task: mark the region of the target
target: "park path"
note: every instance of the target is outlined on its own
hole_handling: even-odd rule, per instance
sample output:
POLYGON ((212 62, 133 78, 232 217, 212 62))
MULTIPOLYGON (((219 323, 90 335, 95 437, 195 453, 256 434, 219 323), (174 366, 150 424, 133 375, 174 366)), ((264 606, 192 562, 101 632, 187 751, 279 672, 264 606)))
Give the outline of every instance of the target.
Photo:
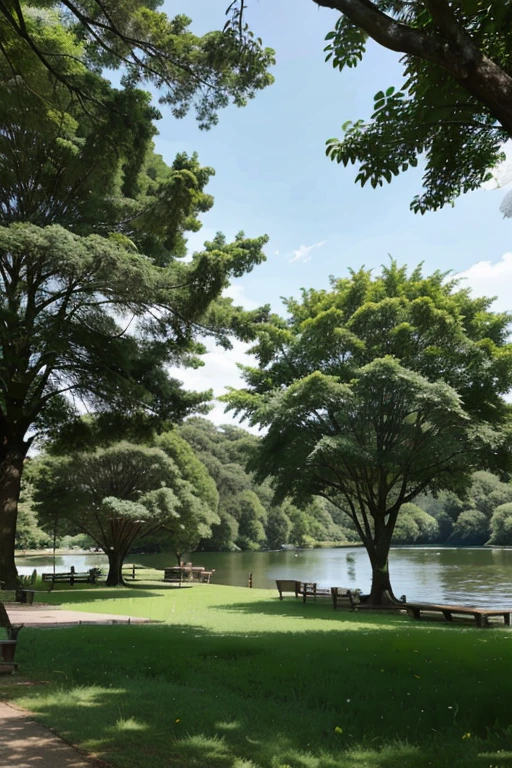
POLYGON ((82 624, 111 624, 126 623, 137 624, 150 622, 149 618, 132 617, 125 615, 94 613, 64 609, 57 606, 36 604, 27 606, 4 604, 12 624, 23 624, 28 627, 72 626, 82 624))
POLYGON ((30 715, 9 705, 4 702, 0 702, 0 766, 7 768, 98 768, 107 764, 83 757, 78 751, 58 737, 45 727, 31 719, 30 715))
MULTIPOLYGON (((45 727, 31 719, 30 714, 15 708, 0 700, 0 768, 99 768, 107 763, 85 757, 45 727)), ((53 606, 18 606, 6 605, 7 610, 11 623, 35 627, 57 627, 84 624, 145 623, 151 621, 145 618, 75 611, 60 608, 53 606)))

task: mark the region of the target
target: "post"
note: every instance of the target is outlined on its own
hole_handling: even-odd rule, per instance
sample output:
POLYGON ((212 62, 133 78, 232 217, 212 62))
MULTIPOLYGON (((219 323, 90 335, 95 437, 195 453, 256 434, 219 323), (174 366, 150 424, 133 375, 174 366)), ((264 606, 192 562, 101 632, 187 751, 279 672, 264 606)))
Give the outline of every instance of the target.
POLYGON ((251 588, 252 588, 253 584, 253 581, 252 576, 253 576, 252 572, 250 573, 249 574, 248 583, 248 587, 251 588))

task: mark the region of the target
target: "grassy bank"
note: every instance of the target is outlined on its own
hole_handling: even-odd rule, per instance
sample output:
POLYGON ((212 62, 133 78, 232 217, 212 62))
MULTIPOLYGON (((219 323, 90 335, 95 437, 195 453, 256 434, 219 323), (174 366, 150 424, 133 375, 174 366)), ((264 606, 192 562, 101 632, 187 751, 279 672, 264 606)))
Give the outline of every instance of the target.
POLYGON ((428 766, 466 766, 481 768, 512 766, 512 701, 508 690, 512 658, 512 631, 503 628, 483 630, 467 627, 412 622, 401 616, 373 616, 331 611, 328 605, 305 605, 291 598, 280 602, 274 592, 208 585, 173 590, 142 583, 133 589, 63 589, 48 596, 48 600, 87 610, 146 616, 164 623, 142 626, 84 627, 21 631, 18 654, 22 675, 0 684, 0 695, 16 700, 70 741, 122 768, 320 768, 422 768, 428 766), (30 687, 17 684, 25 677, 44 683, 30 687))

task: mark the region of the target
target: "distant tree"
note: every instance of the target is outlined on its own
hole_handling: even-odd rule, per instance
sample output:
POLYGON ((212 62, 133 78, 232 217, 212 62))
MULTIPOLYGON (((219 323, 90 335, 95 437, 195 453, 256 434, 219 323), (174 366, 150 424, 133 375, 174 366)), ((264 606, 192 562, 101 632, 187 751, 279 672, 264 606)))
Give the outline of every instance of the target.
POLYGON ((268 513, 266 528, 266 533, 267 547, 270 549, 279 549, 284 544, 288 544, 292 527, 292 523, 290 518, 286 513, 284 504, 280 506, 272 506, 268 513))
POLYGON ((128 553, 136 542, 162 528, 170 530, 174 537, 176 551, 181 551, 185 537, 188 541, 207 534, 208 517, 211 522, 216 522, 215 513, 208 510, 189 481, 184 480, 175 462, 160 449, 121 443, 91 452, 77 454, 64 457, 47 456, 38 460, 38 469, 34 474, 35 500, 42 520, 52 524, 55 516, 69 521, 74 529, 90 536, 108 557, 109 565, 107 584, 113 587, 123 583, 122 565, 128 553))
POLYGON ((512 545, 512 501, 497 507, 491 517, 490 528, 491 535, 488 543, 500 546, 508 546, 512 545))
POLYGON ((489 538, 490 532, 490 521, 483 513, 476 509, 471 509, 462 511, 454 525, 449 541, 455 544, 470 546, 476 546, 485 544, 489 538))
POLYGON ((439 532, 439 527, 436 519, 415 504, 409 503, 403 505, 394 530, 393 537, 393 543, 402 544, 427 543, 433 542, 437 539, 439 532))
POLYGON ((267 518, 267 513, 254 491, 250 490, 245 490, 237 495, 232 496, 227 506, 227 512, 238 522, 238 531, 235 543, 238 548, 242 550, 259 549, 266 540, 265 525, 267 518))
POLYGON ((512 384, 512 350, 507 340, 509 316, 488 311, 490 300, 474 298, 440 273, 424 278, 419 268, 409 274, 393 262, 376 277, 363 269, 346 279, 332 279, 330 291, 303 291, 301 301, 287 300, 287 318, 276 317, 253 328, 257 340, 251 351, 259 365, 243 369, 248 388, 232 392, 224 398, 231 409, 266 429, 254 464, 258 479, 272 477, 278 502, 290 494, 302 504, 307 497, 322 496, 347 513, 367 550, 372 566, 371 602, 378 604, 392 596, 388 565, 389 548, 401 507, 426 491, 461 490, 469 484, 472 470, 499 459, 507 461, 508 407, 503 397, 512 384))
POLYGON ((51 535, 43 530, 39 525, 38 517, 34 506, 32 485, 28 482, 24 482, 21 489, 20 495, 15 542, 16 549, 26 550, 29 549, 37 549, 49 546, 52 540, 51 535))

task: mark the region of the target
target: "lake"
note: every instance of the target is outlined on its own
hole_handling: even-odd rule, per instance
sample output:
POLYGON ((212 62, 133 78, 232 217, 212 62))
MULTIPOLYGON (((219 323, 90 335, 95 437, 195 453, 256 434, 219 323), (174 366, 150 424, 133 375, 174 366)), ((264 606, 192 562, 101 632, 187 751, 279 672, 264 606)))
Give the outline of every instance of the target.
MULTIPOLYGON (((512 549, 490 548, 467 548, 397 547, 390 552, 390 572, 394 591, 397 596, 405 594, 409 600, 422 601, 453 602, 471 605, 512 607, 512 549)), ((204 565, 208 570, 215 569, 212 583, 247 586, 249 573, 253 573, 253 587, 258 588, 275 587, 275 579, 288 578, 306 581, 316 581, 323 586, 345 586, 370 591, 371 572, 366 551, 360 547, 346 548, 264 552, 224 553, 195 553, 192 559, 195 565, 204 565)), ((76 554, 56 557, 56 570, 68 570, 73 564, 78 572, 96 566, 106 569, 106 559, 102 554, 76 554)), ((52 571, 52 559, 47 556, 17 558, 19 574, 30 574, 35 567, 40 573, 52 571)), ((137 555, 126 560, 155 568, 162 568, 176 564, 175 555, 162 553, 157 555, 137 555)))

